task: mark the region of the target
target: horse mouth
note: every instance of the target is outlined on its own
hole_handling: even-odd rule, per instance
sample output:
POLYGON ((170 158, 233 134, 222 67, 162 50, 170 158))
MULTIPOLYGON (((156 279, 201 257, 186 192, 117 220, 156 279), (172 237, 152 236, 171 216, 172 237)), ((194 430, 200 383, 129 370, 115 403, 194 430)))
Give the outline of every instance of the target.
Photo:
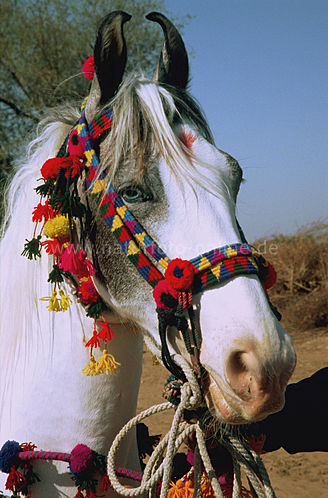
POLYGON ((209 372, 205 370, 205 375, 202 376, 203 378, 202 386, 207 407, 211 415, 220 423, 232 425, 241 425, 256 422, 264 419, 270 414, 281 410, 284 404, 284 392, 273 402, 269 401, 264 405, 260 411, 254 412, 252 408, 253 401, 251 397, 247 400, 243 399, 238 399, 238 396, 230 396, 224 392, 217 382, 209 372))
POLYGON ((204 390, 204 396, 208 409, 210 413, 214 418, 220 422, 227 424, 236 425, 244 424, 248 422, 242 414, 238 408, 233 406, 230 400, 228 402, 222 391, 211 375, 206 371, 207 380, 206 378, 206 384, 204 390))

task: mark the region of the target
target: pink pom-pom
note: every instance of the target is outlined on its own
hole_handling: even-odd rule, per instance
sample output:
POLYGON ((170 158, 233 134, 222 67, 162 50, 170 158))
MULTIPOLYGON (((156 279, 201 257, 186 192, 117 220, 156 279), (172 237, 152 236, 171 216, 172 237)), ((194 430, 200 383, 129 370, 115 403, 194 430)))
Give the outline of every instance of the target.
POLYGON ((93 56, 89 56, 85 61, 83 64, 83 73, 85 77, 89 80, 93 80, 94 76, 95 69, 94 64, 94 58, 93 56))
POLYGON ((70 464, 70 468, 73 474, 78 474, 76 475, 82 474, 88 471, 92 468, 93 464, 93 453, 91 449, 87 446, 83 444, 79 444, 75 446, 71 452, 70 464))
POLYGON ((86 252, 81 249, 77 251, 75 249, 74 244, 69 244, 65 250, 59 261, 59 266, 63 271, 67 271, 73 274, 78 276, 79 278, 83 278, 88 277, 97 272, 92 264, 86 257, 86 252))

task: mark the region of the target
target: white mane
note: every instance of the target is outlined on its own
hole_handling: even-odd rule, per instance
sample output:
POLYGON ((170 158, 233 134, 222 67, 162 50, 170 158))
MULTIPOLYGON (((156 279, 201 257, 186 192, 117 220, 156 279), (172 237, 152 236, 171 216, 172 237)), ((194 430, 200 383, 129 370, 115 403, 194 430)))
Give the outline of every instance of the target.
MULTIPOLYGON (((17 171, 7 191, 7 206, 0 245, 0 314, 1 318, 0 329, 0 357, 2 378, 0 380, 1 387, 0 412, 6 397, 11 398, 8 394, 8 389, 24 389, 24 386, 12 385, 11 374, 16 368, 34 375, 31 350, 37 350, 38 354, 51 355, 54 316, 47 310, 45 304, 39 302, 39 298, 50 294, 50 285, 46 283, 50 264, 47 256, 32 262, 21 255, 26 238, 31 239, 33 235, 34 225, 31 220, 33 208, 39 203, 39 197, 34 190, 40 175, 40 168, 47 159, 55 156, 61 144, 72 125, 57 121, 45 125, 37 138, 30 144, 28 148, 26 161, 18 165, 17 171)), ((66 312, 67 330, 72 320, 72 313, 79 313, 76 305, 74 311, 66 312)))

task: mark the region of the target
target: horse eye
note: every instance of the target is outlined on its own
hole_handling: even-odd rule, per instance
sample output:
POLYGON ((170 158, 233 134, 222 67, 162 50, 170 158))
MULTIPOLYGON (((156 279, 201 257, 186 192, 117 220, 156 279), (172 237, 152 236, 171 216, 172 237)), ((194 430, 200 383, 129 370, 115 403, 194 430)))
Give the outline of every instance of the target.
POLYGON ((120 193, 120 194, 124 201, 128 203, 143 202, 150 200, 151 200, 152 196, 148 194, 148 195, 141 189, 137 187, 131 187, 131 186, 123 189, 120 193))

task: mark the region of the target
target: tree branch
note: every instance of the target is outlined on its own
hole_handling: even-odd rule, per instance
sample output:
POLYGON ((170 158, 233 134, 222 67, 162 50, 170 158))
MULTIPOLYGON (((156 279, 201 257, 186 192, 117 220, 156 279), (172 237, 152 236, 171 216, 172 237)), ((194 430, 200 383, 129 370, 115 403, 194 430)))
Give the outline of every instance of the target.
POLYGON ((27 113, 19 108, 16 104, 5 97, 1 96, 0 97, 0 102, 3 103, 12 109, 16 114, 16 115, 26 117, 36 122, 39 120, 32 115, 27 113))

